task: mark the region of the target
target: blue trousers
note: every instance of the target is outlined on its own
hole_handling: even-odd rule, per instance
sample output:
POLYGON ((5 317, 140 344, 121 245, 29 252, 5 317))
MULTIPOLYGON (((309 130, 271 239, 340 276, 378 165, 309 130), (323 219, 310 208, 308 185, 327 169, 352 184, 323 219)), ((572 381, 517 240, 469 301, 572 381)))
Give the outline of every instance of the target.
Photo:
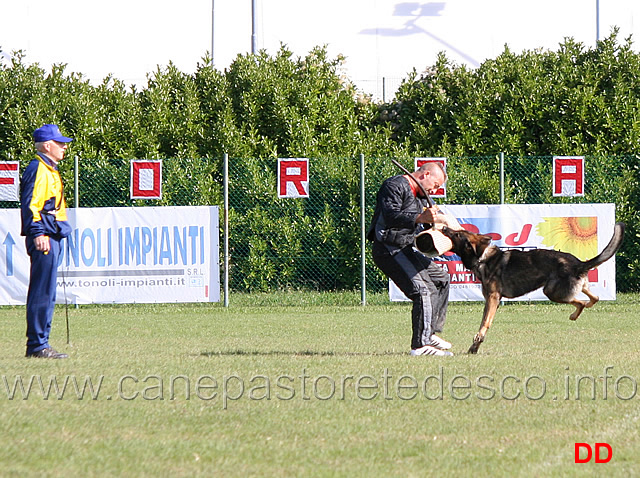
POLYGON ((27 330, 27 355, 49 347, 49 338, 53 316, 56 297, 57 268, 60 251, 60 241, 50 237, 50 251, 46 254, 36 249, 32 238, 26 237, 26 248, 31 261, 30 276, 26 308, 27 330))

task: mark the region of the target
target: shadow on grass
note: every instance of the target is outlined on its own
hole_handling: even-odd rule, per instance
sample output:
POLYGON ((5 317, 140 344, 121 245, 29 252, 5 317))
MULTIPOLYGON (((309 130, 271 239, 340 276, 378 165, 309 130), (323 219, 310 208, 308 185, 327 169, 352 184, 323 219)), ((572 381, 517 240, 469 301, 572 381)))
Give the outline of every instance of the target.
POLYGON ((227 351, 209 351, 201 352, 198 356, 208 357, 225 356, 334 356, 338 357, 345 356, 392 356, 407 355, 406 353, 400 352, 346 352, 324 351, 313 351, 309 350, 297 351, 281 351, 275 350, 269 351, 247 350, 231 350, 227 351))

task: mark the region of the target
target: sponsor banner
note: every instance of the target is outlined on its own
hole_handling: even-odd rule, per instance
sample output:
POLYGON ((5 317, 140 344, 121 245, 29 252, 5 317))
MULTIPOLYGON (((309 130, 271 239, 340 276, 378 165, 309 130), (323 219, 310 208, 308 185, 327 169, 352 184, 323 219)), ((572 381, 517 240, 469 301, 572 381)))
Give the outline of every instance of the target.
MULTIPOLYGON (((493 239, 492 243, 504 250, 508 249, 529 250, 539 248, 554 249, 570 253, 582 260, 587 260, 597 255, 607 245, 613 234, 615 219, 615 204, 547 204, 545 205, 459 205, 439 206, 443 211, 456 217, 462 226, 469 231, 490 235, 493 239)), ((450 273, 450 301, 483 301, 480 283, 471 271, 466 269, 457 255, 450 252, 433 260, 450 273)), ((615 257, 589 272, 589 289, 602 300, 616 300, 615 257)), ((390 299, 394 301, 408 300, 392 281, 389 281, 389 289, 390 299)), ((503 300, 548 300, 540 289, 519 298, 503 300)), ((588 300, 582 293, 577 297, 581 300, 588 300)))
MULTIPOLYGON (((65 303, 65 295, 68 302, 77 304, 108 303, 216 302, 220 300, 219 263, 219 230, 218 207, 195 206, 190 207, 92 208, 68 209, 68 215, 73 231, 69 238, 63 240, 58 272, 57 303, 65 303)), ((25 305, 29 279, 30 261, 26 253, 24 237, 20 236, 20 209, 6 209, 0 212, 0 305, 25 305)))

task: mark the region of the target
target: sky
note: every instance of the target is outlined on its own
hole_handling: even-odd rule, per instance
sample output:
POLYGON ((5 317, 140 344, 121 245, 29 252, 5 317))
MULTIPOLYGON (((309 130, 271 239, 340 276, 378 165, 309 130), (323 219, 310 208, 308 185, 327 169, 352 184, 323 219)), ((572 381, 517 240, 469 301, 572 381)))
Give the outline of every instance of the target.
POLYGON ((609 35, 613 26, 620 28, 619 42, 632 35, 635 50, 640 52, 640 0, 449 0, 421 2, 386 0, 227 0, 114 0, 105 3, 85 0, 0 0, 0 48, 5 54, 0 60, 7 64, 7 54, 22 49, 27 63, 37 63, 47 71, 53 64, 67 63, 67 72, 79 72, 96 85, 110 74, 126 83, 145 87, 149 73, 172 62, 182 71, 192 74, 205 56, 213 51, 214 66, 221 70, 227 68, 238 54, 250 53, 253 45, 273 55, 283 43, 297 56, 305 56, 315 46, 326 46, 330 57, 345 56, 344 72, 360 90, 379 99, 389 100, 402 79, 415 69, 420 73, 435 63, 438 53, 443 51, 453 63, 476 67, 486 60, 498 56, 507 44, 515 53, 533 49, 556 50, 564 38, 571 37, 590 48, 594 47, 598 33, 600 39, 609 35), (256 19, 255 37, 252 36, 252 19, 256 19))

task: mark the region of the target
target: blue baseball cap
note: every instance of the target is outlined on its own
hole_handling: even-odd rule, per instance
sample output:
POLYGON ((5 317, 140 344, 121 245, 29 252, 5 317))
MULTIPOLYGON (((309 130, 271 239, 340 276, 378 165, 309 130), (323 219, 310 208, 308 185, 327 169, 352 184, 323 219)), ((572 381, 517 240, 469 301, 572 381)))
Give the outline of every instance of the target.
POLYGON ((62 135, 58 126, 53 124, 46 124, 41 127, 35 130, 33 134, 33 138, 35 143, 49 141, 51 140, 66 143, 73 141, 73 139, 66 137, 62 135))

